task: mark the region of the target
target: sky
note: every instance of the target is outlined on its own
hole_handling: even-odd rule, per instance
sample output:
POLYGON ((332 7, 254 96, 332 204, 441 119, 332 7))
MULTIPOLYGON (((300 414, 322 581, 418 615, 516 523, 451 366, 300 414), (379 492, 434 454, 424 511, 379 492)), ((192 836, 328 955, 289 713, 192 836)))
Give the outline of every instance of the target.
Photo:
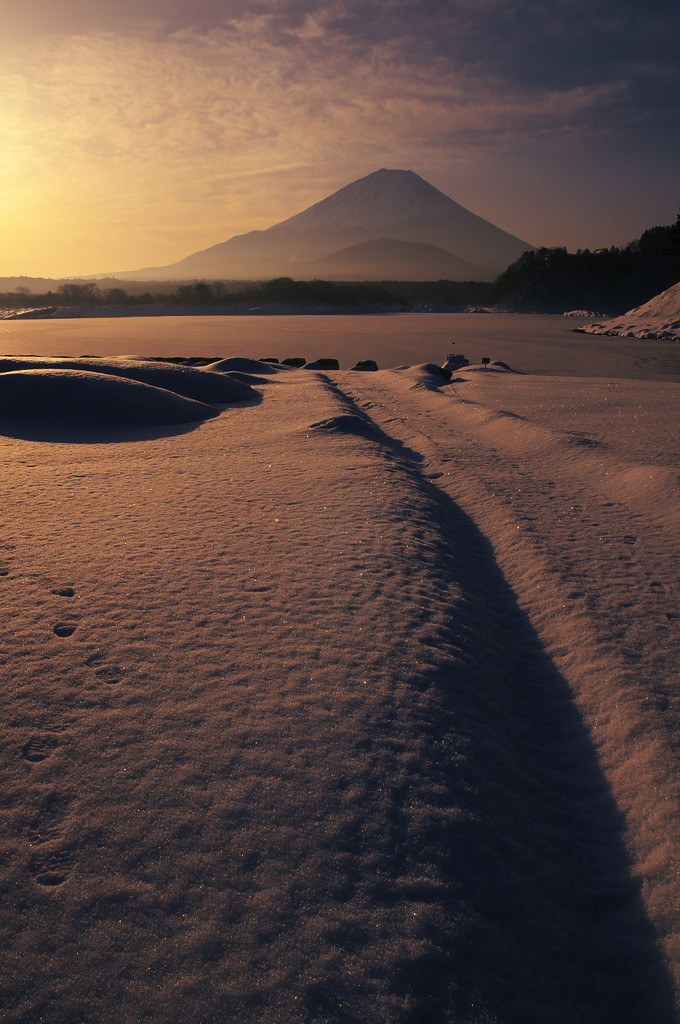
POLYGON ((654 224, 673 223, 680 205, 680 6, 672 0, 371 0, 0 0, 0 276, 62 276, 115 272, 171 263, 241 232, 266 228, 304 209, 352 181, 382 167, 412 169, 468 209, 534 245, 592 248, 626 243, 654 224))

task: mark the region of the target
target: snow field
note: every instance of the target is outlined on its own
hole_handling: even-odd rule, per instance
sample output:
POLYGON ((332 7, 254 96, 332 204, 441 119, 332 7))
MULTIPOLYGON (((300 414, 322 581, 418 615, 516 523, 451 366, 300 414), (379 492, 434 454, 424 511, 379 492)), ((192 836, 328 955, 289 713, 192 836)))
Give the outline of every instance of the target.
MULTIPOLYGON (((262 404, 233 407, 193 429, 111 444, 52 444, 2 437, 4 473, 3 587, 8 626, 3 671, 3 947, 10 952, 0 1004, 7 1022, 50 1020, 327 1022, 642 1022, 672 1020, 671 982, 661 952, 673 966, 673 768, 668 754, 674 718, 671 492, 664 491, 663 515, 652 516, 644 487, 606 491, 608 468, 626 469, 625 460, 547 426, 531 408, 532 382, 509 375, 471 374, 459 384, 438 387, 425 370, 365 374, 286 371, 257 384, 262 404)), ((608 446, 612 441, 582 429, 580 436, 608 446)))

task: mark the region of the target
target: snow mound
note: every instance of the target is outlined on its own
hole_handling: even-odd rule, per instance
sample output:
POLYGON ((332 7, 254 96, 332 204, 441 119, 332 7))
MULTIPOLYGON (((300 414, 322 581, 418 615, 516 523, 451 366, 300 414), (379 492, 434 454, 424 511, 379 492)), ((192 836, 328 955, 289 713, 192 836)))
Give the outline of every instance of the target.
POLYGON ((629 311, 621 317, 593 323, 577 329, 579 332, 602 335, 635 337, 650 340, 680 340, 680 282, 650 300, 646 303, 629 311))
POLYGON ((127 378, 78 370, 48 368, 13 371, 0 373, 0 415, 4 418, 57 419, 61 422, 78 423, 111 423, 128 425, 149 424, 160 425, 195 422, 216 416, 218 412, 214 407, 158 387, 127 378))
POLYGON ((14 371, 58 369, 87 372, 102 375, 108 375, 135 380, 201 402, 224 404, 245 401, 257 397, 257 393, 247 385, 222 374, 177 364, 160 364, 155 362, 124 358, 98 359, 77 358, 51 359, 28 358, 0 358, 0 374, 14 371))
POLYGON ((280 369, 280 364, 274 364, 254 359, 239 357, 229 357, 207 365, 203 370, 210 372, 225 372, 236 371, 248 374, 276 374, 280 369))
POLYGON ((516 374, 520 372, 515 370, 506 363, 498 360, 494 360, 487 364, 471 364, 458 367, 459 372, 466 373, 483 371, 485 372, 489 371, 499 373, 505 373, 516 374))
POLYGON ((423 363, 421 364, 399 366, 392 369, 390 373, 397 374, 402 380, 404 385, 408 390, 423 389, 430 391, 438 391, 440 387, 450 384, 451 373, 433 363, 423 363))
POLYGON ((250 386, 266 384, 271 384, 271 378, 259 376, 255 374, 238 371, 228 371, 228 375, 231 379, 250 386))
POLYGON ((424 363, 420 364, 410 365, 396 367, 395 371, 403 374, 406 376, 422 379, 430 378, 435 382, 440 384, 449 379, 449 373, 443 368, 433 363, 424 363))
POLYGON ((310 429, 329 431, 345 434, 366 437, 374 439, 379 436, 379 432, 371 421, 355 414, 339 414, 310 425, 310 429))

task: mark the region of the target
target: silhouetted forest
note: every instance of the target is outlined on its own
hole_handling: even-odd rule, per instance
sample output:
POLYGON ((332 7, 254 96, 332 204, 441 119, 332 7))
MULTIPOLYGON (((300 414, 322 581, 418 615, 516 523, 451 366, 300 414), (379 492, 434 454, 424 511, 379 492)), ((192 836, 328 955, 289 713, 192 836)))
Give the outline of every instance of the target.
POLYGON ((29 306, 66 307, 144 306, 149 305, 206 307, 279 303, 351 307, 369 306, 373 304, 405 305, 407 301, 403 292, 396 294, 377 283, 334 283, 321 280, 297 281, 290 278, 279 278, 264 282, 244 282, 204 281, 164 284, 150 290, 148 281, 143 291, 130 282, 122 282, 127 287, 100 288, 96 282, 66 283, 53 290, 41 293, 33 293, 24 288, 6 293, 0 293, 0 308, 25 308, 29 306))
POLYGON ((674 225, 652 227, 627 246, 571 253, 564 248, 544 248, 526 252, 493 282, 439 280, 430 282, 393 281, 357 282, 298 281, 285 277, 263 282, 223 281, 160 282, 66 282, 51 290, 37 294, 24 286, 0 295, 0 307, 11 309, 35 307, 164 306, 171 311, 173 306, 219 307, 278 303, 361 309, 382 306, 404 309, 432 306, 496 306, 502 309, 561 313, 570 309, 585 309, 600 313, 618 314, 643 303, 680 280, 680 213, 674 225))
POLYGON ((329 282, 322 280, 299 281, 285 277, 263 282, 246 282, 202 281, 182 283, 162 282, 152 289, 147 281, 143 289, 132 282, 122 282, 126 287, 102 287, 95 282, 61 284, 56 290, 33 294, 27 289, 0 294, 0 307, 23 308, 30 306, 78 307, 135 306, 157 304, 165 306, 228 306, 278 303, 343 307, 360 309, 374 305, 387 305, 406 308, 418 304, 442 304, 446 305, 489 304, 493 285, 487 282, 454 282, 445 280, 430 282, 387 281, 373 282, 329 282))
POLYGON ((525 253, 494 281, 492 303, 502 308, 560 313, 570 309, 587 309, 602 313, 618 314, 641 304, 680 281, 680 213, 675 225, 649 228, 641 237, 622 248, 614 247, 594 251, 580 250, 573 254, 562 248, 543 248, 525 253))

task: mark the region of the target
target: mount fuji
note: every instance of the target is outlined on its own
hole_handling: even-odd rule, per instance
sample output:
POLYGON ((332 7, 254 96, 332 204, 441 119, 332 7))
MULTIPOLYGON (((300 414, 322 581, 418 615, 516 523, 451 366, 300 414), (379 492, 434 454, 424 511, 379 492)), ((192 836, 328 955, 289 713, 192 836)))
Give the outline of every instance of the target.
POLYGON ((229 279, 264 279, 283 275, 303 280, 319 276, 333 280, 433 280, 492 280, 524 252, 534 247, 467 210, 412 171, 381 169, 353 182, 305 210, 265 230, 238 235, 170 265, 116 274, 129 280, 218 278, 229 279))

